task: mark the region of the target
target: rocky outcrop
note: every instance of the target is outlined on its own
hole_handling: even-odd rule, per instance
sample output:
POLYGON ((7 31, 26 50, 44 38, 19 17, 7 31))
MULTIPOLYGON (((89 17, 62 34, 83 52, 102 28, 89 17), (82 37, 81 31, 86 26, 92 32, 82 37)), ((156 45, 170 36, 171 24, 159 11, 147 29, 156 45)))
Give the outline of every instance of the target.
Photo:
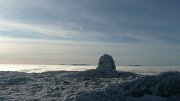
POLYGON ((99 66, 95 69, 99 70, 106 71, 112 71, 116 70, 116 67, 113 59, 112 56, 105 54, 104 55, 100 57, 98 65, 99 66))
POLYGON ((132 78, 137 78, 138 75, 134 73, 128 72, 126 72, 116 71, 116 67, 113 59, 112 56, 105 54, 104 55, 100 57, 98 65, 99 66, 95 69, 88 70, 79 72, 75 74, 71 75, 66 75, 66 77, 88 77, 93 78, 91 77, 96 78, 117 78, 115 77, 129 78, 134 79, 132 78))

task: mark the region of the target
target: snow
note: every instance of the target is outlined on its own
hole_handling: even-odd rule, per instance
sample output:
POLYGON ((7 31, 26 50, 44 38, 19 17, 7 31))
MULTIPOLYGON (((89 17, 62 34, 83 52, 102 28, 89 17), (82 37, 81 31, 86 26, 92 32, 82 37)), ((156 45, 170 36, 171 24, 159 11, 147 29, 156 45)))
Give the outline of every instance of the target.
POLYGON ((6 100, 29 101, 122 101, 176 101, 180 101, 180 72, 167 72, 156 75, 142 75, 129 72, 116 71, 106 72, 102 72, 95 70, 89 70, 87 71, 55 71, 39 73, 10 72, 0 72, 0 101, 6 100))

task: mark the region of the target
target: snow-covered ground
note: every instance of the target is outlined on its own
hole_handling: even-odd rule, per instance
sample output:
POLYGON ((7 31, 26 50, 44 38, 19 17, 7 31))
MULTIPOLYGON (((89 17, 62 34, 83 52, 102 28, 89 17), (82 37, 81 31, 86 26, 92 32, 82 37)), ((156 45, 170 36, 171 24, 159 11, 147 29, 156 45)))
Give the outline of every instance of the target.
POLYGON ((104 72, 96 70, 88 70, 86 71, 55 71, 39 73, 10 72, 0 72, 0 101, 6 100, 9 101, 68 101, 180 101, 180 72, 167 72, 156 75, 142 75, 129 72, 119 72, 121 71, 116 72, 112 71, 108 72, 104 72))
POLYGON ((179 66, 175 66, 171 67, 167 66, 162 67, 154 66, 117 66, 117 72, 111 72, 105 73, 101 71, 94 70, 97 66, 59 65, 27 65, 1 64, 0 67, 0 101, 7 100, 12 100, 43 101, 102 101, 148 101, 180 101, 180 72, 172 72, 173 71, 180 71, 179 66), (170 70, 171 72, 166 72, 170 70))

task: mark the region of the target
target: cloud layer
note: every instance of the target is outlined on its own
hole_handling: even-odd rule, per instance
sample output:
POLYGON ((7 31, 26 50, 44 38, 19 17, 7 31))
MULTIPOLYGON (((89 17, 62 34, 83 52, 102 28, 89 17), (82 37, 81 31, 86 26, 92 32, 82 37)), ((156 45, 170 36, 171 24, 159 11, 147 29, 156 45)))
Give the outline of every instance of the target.
MULTIPOLYGON (((7 29, 12 29, 16 33, 28 33, 32 35, 27 35, 27 37, 32 36, 34 33, 36 37, 74 40, 83 40, 87 39, 97 41, 123 42, 127 42, 152 41, 159 41, 179 43, 180 42, 179 37, 180 37, 179 32, 180 17, 179 10, 180 9, 178 5, 176 5, 180 2, 176 0, 172 2, 167 0, 163 1, 159 1, 137 0, 139 1, 124 0, 118 1, 120 0, 101 0, 97 1, 93 0, 82 0, 78 1, 72 0, 65 1, 67 0, 38 0, 34 1, 14 0, 13 1, 1 0, 0 3, 0 27, 4 27, 7 29)), ((9 33, 10 36, 16 36, 9 33)), ((4 33, 7 35, 8 33, 4 33)))
POLYGON ((128 64, 128 62, 134 64, 178 64, 180 47, 179 48, 180 40, 180 15, 179 11, 180 9, 179 5, 180 1, 176 0, 171 1, 167 0, 138 0, 136 1, 130 0, 67 0, 16 0, 6 1, 8 0, 0 0, 0 33, 1 59, 6 63, 11 60, 11 62, 16 63, 17 61, 13 62, 18 57, 20 63, 25 63, 32 60, 39 61, 38 63, 45 63, 49 60, 51 64, 61 61, 65 62, 69 61, 74 63, 79 61, 94 63, 96 58, 103 53, 108 53, 114 55, 117 59, 118 63, 128 64), (6 46, 14 49, 10 50, 3 47, 6 46), (50 42, 55 42, 60 43, 55 45, 50 42), (25 42, 30 39, 30 43, 25 42), (66 47, 67 43, 71 45, 66 47), (74 60, 78 58, 80 59, 78 61, 74 60), (42 40, 46 40, 45 42, 41 42, 42 40), (72 57, 72 60, 67 60, 72 57))

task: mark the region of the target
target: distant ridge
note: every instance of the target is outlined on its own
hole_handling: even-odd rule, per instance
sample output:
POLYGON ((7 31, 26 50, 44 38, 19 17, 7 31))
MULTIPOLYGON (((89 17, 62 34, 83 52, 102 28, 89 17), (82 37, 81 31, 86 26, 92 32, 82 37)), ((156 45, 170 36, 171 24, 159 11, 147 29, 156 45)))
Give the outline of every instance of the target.
POLYGON ((78 66, 91 66, 88 64, 58 64, 61 65, 65 65, 78 66))
POLYGON ((128 66, 144 66, 142 65, 125 65, 128 66))

